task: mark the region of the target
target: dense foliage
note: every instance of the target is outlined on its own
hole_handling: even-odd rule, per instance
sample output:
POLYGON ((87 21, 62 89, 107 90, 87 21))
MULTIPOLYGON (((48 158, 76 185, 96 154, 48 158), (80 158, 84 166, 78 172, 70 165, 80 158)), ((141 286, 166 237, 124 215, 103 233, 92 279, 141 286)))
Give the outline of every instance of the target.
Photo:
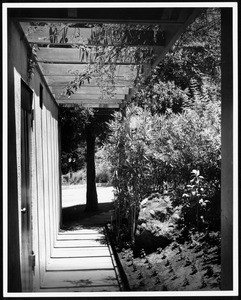
POLYGON ((61 129, 61 162, 62 174, 68 173, 69 171, 74 172, 81 169, 85 164, 85 148, 84 130, 86 125, 90 122, 93 117, 93 113, 91 110, 82 108, 81 106, 65 106, 63 105, 59 107, 59 117, 61 129))
MULTIPOLYGON (((105 140, 108 133, 108 129, 106 121, 111 119, 112 117, 107 115, 99 117, 97 110, 87 108, 76 105, 63 105, 59 107, 59 117, 61 129, 61 160, 62 174, 75 172, 86 168, 86 126, 92 123, 95 136, 96 136, 96 152, 101 149, 102 145, 105 140)), ((98 174, 97 182, 108 180, 110 180, 111 174, 109 173, 108 164, 103 162, 104 156, 102 160, 100 155, 103 151, 101 151, 97 156, 97 176, 98 174)))
POLYGON ((181 225, 200 230, 211 228, 219 229, 220 215, 221 133, 220 61, 220 14, 218 9, 208 9, 190 26, 159 66, 154 70, 149 78, 138 82, 135 95, 127 105, 125 114, 117 113, 114 120, 110 124, 111 133, 106 149, 114 171, 114 178, 113 183, 116 189, 116 224, 119 239, 123 238, 131 239, 133 243, 140 202, 154 191, 159 191, 168 193, 172 200, 174 206, 182 206, 182 212, 181 225))

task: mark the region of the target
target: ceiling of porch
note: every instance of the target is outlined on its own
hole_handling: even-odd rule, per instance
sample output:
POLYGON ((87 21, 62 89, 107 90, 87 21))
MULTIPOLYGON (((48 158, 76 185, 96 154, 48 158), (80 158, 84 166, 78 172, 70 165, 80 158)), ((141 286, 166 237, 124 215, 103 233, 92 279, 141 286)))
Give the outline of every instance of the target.
POLYGON ((116 14, 116 10, 107 13, 98 18, 91 17, 89 10, 83 11, 67 9, 67 12, 55 12, 51 19, 49 10, 47 9, 41 13, 40 11, 30 14, 16 15, 23 31, 30 45, 36 48, 35 57, 45 79, 54 97, 59 104, 78 104, 88 107, 108 109, 118 109, 130 95, 140 66, 133 54, 139 49, 140 54, 143 50, 146 55, 152 55, 152 59, 147 63, 143 63, 141 70, 145 75, 159 63, 185 29, 194 19, 200 13, 200 9, 192 8, 165 8, 156 10, 152 19, 150 13, 138 15, 138 12, 125 15, 121 14, 116 14), (75 93, 68 95, 66 89, 69 83, 97 62, 98 58, 98 47, 102 47, 107 50, 116 45, 116 32, 106 32, 104 39, 95 42, 96 28, 93 24, 134 24, 138 25, 145 24, 145 29, 122 33, 125 37, 123 47, 123 55, 105 63, 108 65, 115 64, 114 76, 115 81, 107 76, 102 75, 101 84, 97 74, 93 74, 89 80, 82 83, 75 93), (111 95, 103 92, 105 87, 110 88, 114 91, 111 95), (153 25, 158 26, 158 30, 154 29, 153 25))

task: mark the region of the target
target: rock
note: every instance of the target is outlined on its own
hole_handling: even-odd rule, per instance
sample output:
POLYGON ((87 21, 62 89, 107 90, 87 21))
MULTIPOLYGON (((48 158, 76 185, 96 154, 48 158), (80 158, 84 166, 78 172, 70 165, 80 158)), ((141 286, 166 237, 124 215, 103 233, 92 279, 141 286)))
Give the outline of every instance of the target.
POLYGON ((141 207, 144 208, 146 203, 148 202, 148 198, 147 198, 143 200, 140 204, 141 207))
POLYGON ((144 199, 141 203, 140 207, 139 220, 141 223, 146 221, 145 220, 149 218, 158 219, 161 221, 163 221, 168 218, 169 218, 172 207, 171 202, 168 196, 163 196, 157 193, 155 193, 149 197, 144 199))
POLYGON ((164 196, 158 193, 155 193, 141 202, 135 238, 135 243, 133 249, 133 253, 135 257, 140 255, 140 250, 144 249, 147 255, 153 252, 159 247, 164 248, 168 245, 174 240, 175 228, 175 220, 178 219, 177 215, 177 211, 175 211, 175 215, 173 218, 172 206, 170 198, 166 195, 164 196))

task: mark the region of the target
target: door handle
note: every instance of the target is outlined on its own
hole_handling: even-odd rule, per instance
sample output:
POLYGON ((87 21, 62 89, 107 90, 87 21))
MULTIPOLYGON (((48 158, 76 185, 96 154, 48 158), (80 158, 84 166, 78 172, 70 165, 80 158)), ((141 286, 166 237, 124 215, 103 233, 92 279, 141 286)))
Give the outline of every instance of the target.
POLYGON ((22 208, 21 211, 24 215, 25 214, 27 210, 26 208, 22 208))
POLYGON ((33 250, 31 253, 30 259, 31 257, 31 261, 32 269, 34 271, 36 263, 35 256, 35 254, 33 250))

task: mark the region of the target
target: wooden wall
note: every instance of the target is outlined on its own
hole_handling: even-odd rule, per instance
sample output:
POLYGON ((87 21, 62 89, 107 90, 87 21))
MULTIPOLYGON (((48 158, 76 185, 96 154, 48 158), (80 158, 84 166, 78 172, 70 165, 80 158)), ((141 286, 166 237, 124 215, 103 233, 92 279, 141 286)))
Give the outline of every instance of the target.
POLYGON ((22 290, 21 265, 21 156, 21 121, 20 117, 21 107, 21 82, 24 81, 29 86, 33 93, 33 124, 31 130, 31 168, 30 172, 31 180, 30 184, 31 194, 31 223, 32 229, 30 233, 32 241, 32 246, 31 248, 35 255, 36 266, 33 274, 33 290, 38 291, 46 265, 51 253, 51 249, 56 238, 60 224, 60 202, 59 145, 58 114, 58 107, 54 99, 51 95, 39 71, 35 67, 34 75, 30 81, 28 81, 28 62, 27 58, 28 50, 28 46, 17 24, 9 20, 8 29, 8 138, 8 208, 8 292, 17 292, 22 290), (40 102, 40 89, 42 89, 42 108, 40 102))

